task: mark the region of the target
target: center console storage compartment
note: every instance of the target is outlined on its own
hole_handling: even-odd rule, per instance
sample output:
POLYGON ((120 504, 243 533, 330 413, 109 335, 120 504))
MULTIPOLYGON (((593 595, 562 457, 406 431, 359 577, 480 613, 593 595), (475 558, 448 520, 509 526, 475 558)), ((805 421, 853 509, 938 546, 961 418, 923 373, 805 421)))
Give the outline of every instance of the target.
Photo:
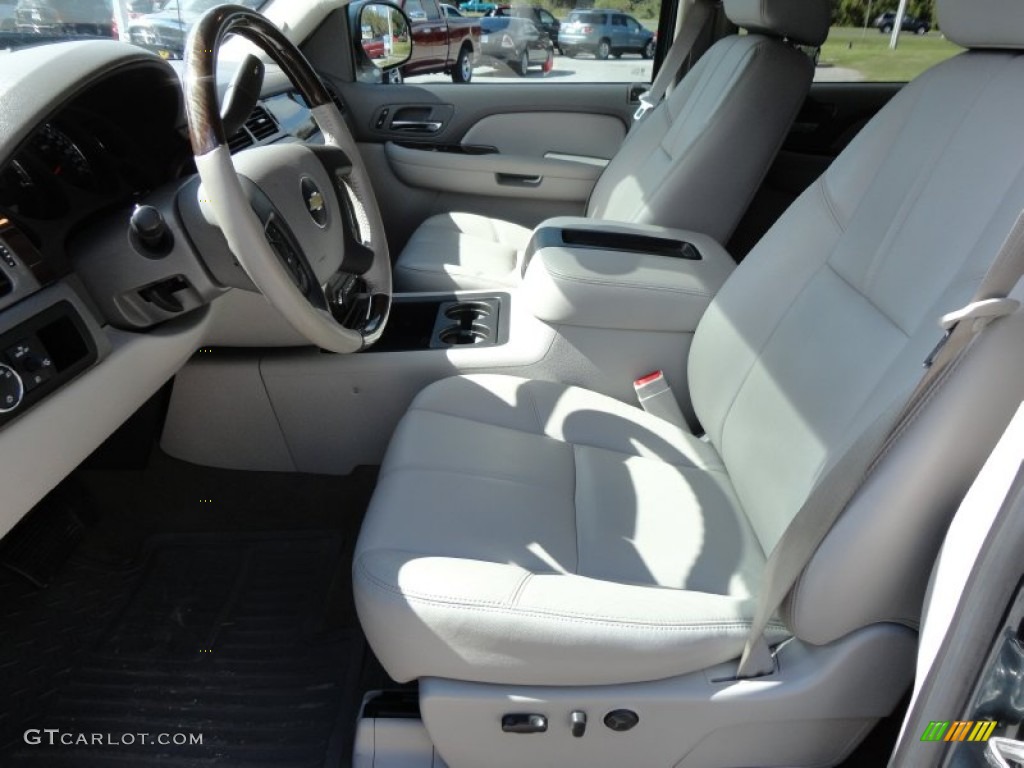
POLYGON ((508 293, 472 293, 463 295, 445 294, 397 294, 393 300, 388 324, 382 338, 366 352, 391 352, 476 346, 485 347, 503 344, 508 341, 508 311, 511 298, 508 293))
POLYGON ((715 239, 701 233, 644 224, 612 222, 576 217, 559 217, 546 220, 535 230, 526 251, 527 267, 521 294, 536 318, 553 325, 632 331, 693 333, 705 310, 736 265, 733 259, 715 239))

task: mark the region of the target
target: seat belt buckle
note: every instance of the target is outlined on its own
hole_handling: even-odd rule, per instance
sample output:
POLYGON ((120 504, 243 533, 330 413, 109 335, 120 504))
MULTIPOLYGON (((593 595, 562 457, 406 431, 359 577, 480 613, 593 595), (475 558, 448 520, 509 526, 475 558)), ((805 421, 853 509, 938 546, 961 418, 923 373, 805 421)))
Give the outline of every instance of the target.
POLYGON ((654 104, 647 100, 645 93, 639 97, 639 105, 634 113, 633 118, 634 122, 640 121, 648 112, 654 108, 654 104))
POLYGON ((926 358, 923 364, 924 369, 931 368, 939 354, 945 346, 951 336, 955 325, 945 331, 939 341, 926 358))
POLYGON ((689 429, 670 385, 662 371, 658 370, 636 379, 633 383, 641 408, 652 415, 681 428, 689 429))

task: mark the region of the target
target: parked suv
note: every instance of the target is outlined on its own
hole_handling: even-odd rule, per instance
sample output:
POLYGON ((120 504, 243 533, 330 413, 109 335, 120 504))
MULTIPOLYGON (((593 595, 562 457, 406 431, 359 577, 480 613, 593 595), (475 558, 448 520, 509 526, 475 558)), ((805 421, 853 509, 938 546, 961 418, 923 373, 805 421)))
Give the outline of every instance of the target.
MULTIPOLYGON (((902 27, 902 31, 909 31, 919 35, 927 34, 931 28, 928 22, 910 15, 905 14, 903 18, 902 27)), ((896 12, 890 11, 882 14, 875 19, 874 25, 882 33, 891 33, 895 25, 896 12)))
POLYGON ((645 58, 653 58, 655 50, 654 34, 631 16, 619 11, 595 9, 572 11, 567 21, 561 25, 558 35, 558 47, 566 55, 572 57, 581 52, 591 52, 599 59, 607 59, 610 54, 616 57, 628 52, 639 53, 645 58))
POLYGON ((59 34, 79 34, 112 37, 114 33, 113 12, 111 0, 20 0, 15 13, 17 29, 21 32, 59 34))

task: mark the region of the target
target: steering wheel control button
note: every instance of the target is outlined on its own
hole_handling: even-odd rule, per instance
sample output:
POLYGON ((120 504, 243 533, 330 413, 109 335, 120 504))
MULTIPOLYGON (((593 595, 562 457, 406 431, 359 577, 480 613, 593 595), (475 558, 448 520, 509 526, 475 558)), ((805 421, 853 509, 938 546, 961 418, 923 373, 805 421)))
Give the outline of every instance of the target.
POLYGON ((10 366, 0 363, 0 413, 7 413, 13 411, 21 404, 24 394, 24 386, 20 375, 10 366))
POLYGON ((501 722, 502 731, 507 733, 524 734, 533 734, 546 732, 548 728, 548 721, 546 716, 540 714, 526 713, 515 713, 503 715, 501 722))
POLYGON ((616 732, 622 732, 629 731, 639 723, 639 716, 634 711, 626 709, 616 709, 606 714, 603 723, 610 729, 616 732))
POLYGON ((300 187, 303 200, 306 208, 313 221, 321 228, 326 228, 328 219, 327 214, 327 207, 325 198, 313 180, 310 177, 306 176, 301 178, 300 187))
POLYGON ((297 287, 305 295, 309 293, 310 281, 289 239, 275 221, 271 220, 266 225, 266 236, 269 243, 279 258, 285 265, 297 287))
POLYGON ((570 719, 571 731, 572 737, 579 738, 583 737, 586 731, 587 723, 587 717, 585 712, 578 710, 571 712, 570 719))

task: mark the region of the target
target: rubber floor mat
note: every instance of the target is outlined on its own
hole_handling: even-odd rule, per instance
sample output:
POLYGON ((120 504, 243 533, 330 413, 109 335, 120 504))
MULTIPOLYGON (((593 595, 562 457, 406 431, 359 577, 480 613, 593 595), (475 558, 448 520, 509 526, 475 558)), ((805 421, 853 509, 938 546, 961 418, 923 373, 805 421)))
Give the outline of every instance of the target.
POLYGON ((179 535, 151 538, 131 580, 117 611, 90 640, 90 650, 73 659, 60 687, 51 693, 46 710, 30 722, 32 744, 26 744, 21 732, 14 748, 0 756, 3 765, 89 768, 103 766, 333 766, 347 764, 365 644, 359 631, 337 618, 351 597, 344 535, 339 532, 306 532, 275 535, 179 535))

